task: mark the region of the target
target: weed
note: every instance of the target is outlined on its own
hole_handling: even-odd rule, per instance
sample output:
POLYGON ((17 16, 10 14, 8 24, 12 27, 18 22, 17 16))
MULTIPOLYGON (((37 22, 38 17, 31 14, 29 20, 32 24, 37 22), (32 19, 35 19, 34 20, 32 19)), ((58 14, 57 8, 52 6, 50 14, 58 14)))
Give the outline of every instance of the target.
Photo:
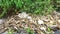
POLYGON ((31 31, 30 28, 26 28, 28 29, 26 31, 30 34, 34 34, 34 31, 31 31))
POLYGON ((13 34, 13 30, 9 28, 8 33, 9 34, 13 34))

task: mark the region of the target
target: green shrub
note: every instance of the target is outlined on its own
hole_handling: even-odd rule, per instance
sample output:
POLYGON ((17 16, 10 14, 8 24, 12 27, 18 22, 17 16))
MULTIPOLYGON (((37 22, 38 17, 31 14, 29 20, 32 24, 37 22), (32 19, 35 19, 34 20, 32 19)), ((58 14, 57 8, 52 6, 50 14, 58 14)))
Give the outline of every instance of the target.
POLYGON ((7 10, 12 6, 12 2, 8 0, 0 0, 0 6, 3 10, 1 14, 0 13, 0 18, 4 16, 8 11, 7 10))
MULTIPOLYGON (((53 5, 54 1, 52 0, 0 0, 0 6, 3 10, 1 14, 0 13, 0 18, 4 16, 7 12, 10 12, 6 10, 9 10, 9 8, 14 9, 12 8, 19 10, 19 12, 25 12, 29 13, 27 12, 32 13, 44 15, 50 14, 54 9, 53 6, 54 8, 54 3, 53 5)), ((56 1, 59 2, 58 0, 56 1)), ((13 12, 15 12, 14 10, 13 12)))

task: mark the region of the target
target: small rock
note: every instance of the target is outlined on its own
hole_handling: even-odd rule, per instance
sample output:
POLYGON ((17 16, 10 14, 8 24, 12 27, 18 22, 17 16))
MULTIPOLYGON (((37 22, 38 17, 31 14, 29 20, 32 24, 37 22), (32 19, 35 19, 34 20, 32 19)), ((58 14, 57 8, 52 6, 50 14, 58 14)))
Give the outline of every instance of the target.
POLYGON ((20 21, 16 21, 16 24, 20 23, 20 21))
POLYGON ((5 19, 0 19, 0 24, 4 23, 5 21, 5 19))
POLYGON ((40 29, 45 31, 47 29, 44 27, 40 27, 40 29))
POLYGON ((53 27, 57 27, 59 25, 51 25, 50 27, 52 28, 53 27))
POLYGON ((32 17, 30 16, 28 16, 27 19, 32 19, 32 17))
POLYGON ((55 22, 51 21, 50 20, 50 24, 53 24, 55 22))
POLYGON ((25 13, 27 12, 23 12, 19 14, 18 13, 18 17, 23 18, 27 18, 28 14, 25 13))
POLYGON ((45 23, 41 20, 38 20, 38 24, 43 24, 45 23))
POLYGON ((28 27, 27 23, 24 28, 28 28, 28 27))
POLYGON ((15 29, 19 29, 18 28, 14 26, 15 29))
POLYGON ((50 20, 46 19, 44 21, 48 22, 50 20))
POLYGON ((60 24, 60 20, 58 20, 59 25, 60 24))

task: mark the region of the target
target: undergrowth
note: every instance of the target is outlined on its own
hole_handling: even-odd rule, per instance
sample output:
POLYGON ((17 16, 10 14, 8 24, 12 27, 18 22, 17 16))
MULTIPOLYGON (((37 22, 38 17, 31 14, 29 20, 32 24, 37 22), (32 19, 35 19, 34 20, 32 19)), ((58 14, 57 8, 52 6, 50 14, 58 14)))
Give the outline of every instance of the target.
MULTIPOLYGON (((14 8, 14 12, 13 10, 14 13, 19 12, 23 12, 32 13, 36 14, 45 15, 52 13, 52 12, 55 8, 53 7, 56 7, 57 4, 60 5, 60 0, 0 0, 0 6, 3 10, 2 9, 2 13, 0 13, 0 18, 4 17, 3 16, 8 14, 10 8, 13 9, 14 8), (18 11, 15 12, 16 9, 18 11), (55 4, 56 4, 56 5, 55 6, 55 4)), ((11 12, 10 11, 10 13, 11 13, 11 12)))

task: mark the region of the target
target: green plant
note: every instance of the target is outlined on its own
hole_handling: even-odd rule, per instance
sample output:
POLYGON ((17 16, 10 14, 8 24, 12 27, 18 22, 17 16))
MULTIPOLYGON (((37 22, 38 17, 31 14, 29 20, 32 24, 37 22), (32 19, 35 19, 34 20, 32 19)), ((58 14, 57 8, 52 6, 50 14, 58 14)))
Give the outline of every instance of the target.
POLYGON ((50 28, 47 29, 49 33, 51 30, 50 28))
POLYGON ((12 3, 8 0, 0 0, 0 6, 3 10, 1 14, 0 13, 0 18, 4 16, 7 12, 7 8, 8 10, 10 8, 12 3))
MULTIPOLYGON (((1 14, 0 13, 0 18, 4 16, 7 12, 10 12, 8 11, 11 7, 12 10, 13 8, 20 11, 17 12, 25 12, 29 13, 27 12, 31 13, 43 15, 46 15, 52 13, 52 12, 55 8, 53 7, 55 6, 54 3, 57 3, 60 5, 60 0, 0 0, 0 6, 3 10, 1 14)), ((14 10, 13 12, 15 12, 14 10)), ((57 5, 58 4, 56 4, 56 5, 57 5)))
POLYGON ((34 31, 31 31, 30 28, 26 28, 28 29, 26 31, 30 34, 34 34, 34 31))
POLYGON ((9 28, 8 33, 9 34, 13 34, 13 30, 9 28))

